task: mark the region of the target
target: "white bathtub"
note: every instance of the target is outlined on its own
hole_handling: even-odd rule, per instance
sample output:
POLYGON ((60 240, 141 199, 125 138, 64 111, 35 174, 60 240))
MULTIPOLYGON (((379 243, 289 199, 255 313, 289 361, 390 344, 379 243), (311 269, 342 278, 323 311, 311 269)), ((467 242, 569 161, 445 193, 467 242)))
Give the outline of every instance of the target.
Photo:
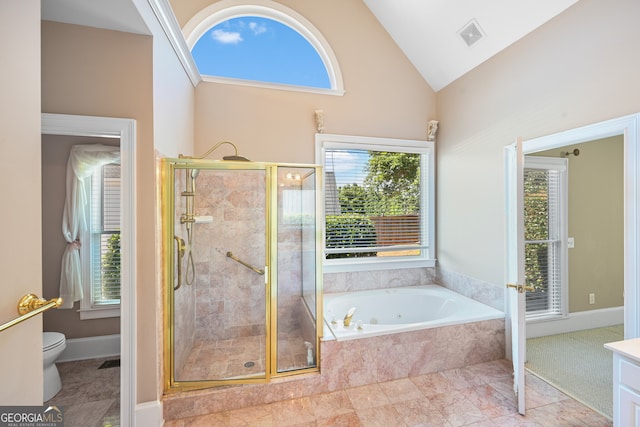
POLYGON ((324 299, 325 340, 337 339, 339 341, 452 325, 471 322, 503 318, 503 312, 437 285, 423 285, 366 291, 325 294, 324 299), (343 319, 352 306, 356 309, 349 327, 343 327, 343 319))

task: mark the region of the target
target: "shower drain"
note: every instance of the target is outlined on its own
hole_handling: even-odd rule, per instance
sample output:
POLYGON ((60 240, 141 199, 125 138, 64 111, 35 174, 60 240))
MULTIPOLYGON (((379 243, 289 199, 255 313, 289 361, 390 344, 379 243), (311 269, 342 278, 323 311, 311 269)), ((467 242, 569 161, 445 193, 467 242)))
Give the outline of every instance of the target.
POLYGON ((244 363, 244 367, 246 368, 250 368, 254 366, 256 364, 252 361, 247 361, 249 362, 244 363))

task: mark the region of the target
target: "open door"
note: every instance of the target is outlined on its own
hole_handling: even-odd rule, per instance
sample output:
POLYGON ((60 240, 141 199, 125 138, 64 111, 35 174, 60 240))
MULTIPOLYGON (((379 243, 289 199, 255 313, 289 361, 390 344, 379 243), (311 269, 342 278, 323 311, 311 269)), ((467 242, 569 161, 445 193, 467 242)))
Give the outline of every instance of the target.
POLYGON ((520 138, 512 145, 505 147, 505 197, 506 227, 505 264, 506 298, 507 308, 506 312, 507 326, 507 334, 511 336, 511 355, 514 372, 514 389, 518 403, 518 410, 520 414, 525 415, 525 375, 524 371, 525 353, 525 291, 529 289, 525 285, 524 232, 524 186, 523 181, 524 158, 522 148, 522 141, 520 138))

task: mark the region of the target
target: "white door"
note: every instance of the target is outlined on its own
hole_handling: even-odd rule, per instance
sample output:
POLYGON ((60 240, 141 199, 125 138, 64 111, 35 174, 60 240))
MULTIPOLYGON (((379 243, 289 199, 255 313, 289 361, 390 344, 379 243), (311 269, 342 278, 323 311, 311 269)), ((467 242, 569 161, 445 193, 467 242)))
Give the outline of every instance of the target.
POLYGON ((525 414, 525 377, 524 373, 525 345, 525 285, 524 232, 524 200, 523 178, 524 158, 522 150, 522 140, 518 139, 513 145, 505 147, 505 175, 506 243, 505 247, 506 255, 505 263, 506 298, 507 308, 506 312, 507 324, 507 334, 511 334, 511 351, 514 373, 514 389, 517 398, 519 414, 525 414))

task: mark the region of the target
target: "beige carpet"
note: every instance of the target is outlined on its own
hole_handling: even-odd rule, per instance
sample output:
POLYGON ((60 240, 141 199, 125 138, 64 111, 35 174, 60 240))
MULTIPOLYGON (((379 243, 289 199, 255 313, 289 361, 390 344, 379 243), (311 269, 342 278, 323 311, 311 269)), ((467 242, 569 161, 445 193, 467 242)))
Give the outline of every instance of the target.
POLYGON ((623 324, 609 327, 600 328, 530 339, 527 340, 527 360, 525 367, 531 372, 577 400, 589 406, 607 417, 612 418, 612 353, 603 347, 605 343, 623 340, 623 324))

